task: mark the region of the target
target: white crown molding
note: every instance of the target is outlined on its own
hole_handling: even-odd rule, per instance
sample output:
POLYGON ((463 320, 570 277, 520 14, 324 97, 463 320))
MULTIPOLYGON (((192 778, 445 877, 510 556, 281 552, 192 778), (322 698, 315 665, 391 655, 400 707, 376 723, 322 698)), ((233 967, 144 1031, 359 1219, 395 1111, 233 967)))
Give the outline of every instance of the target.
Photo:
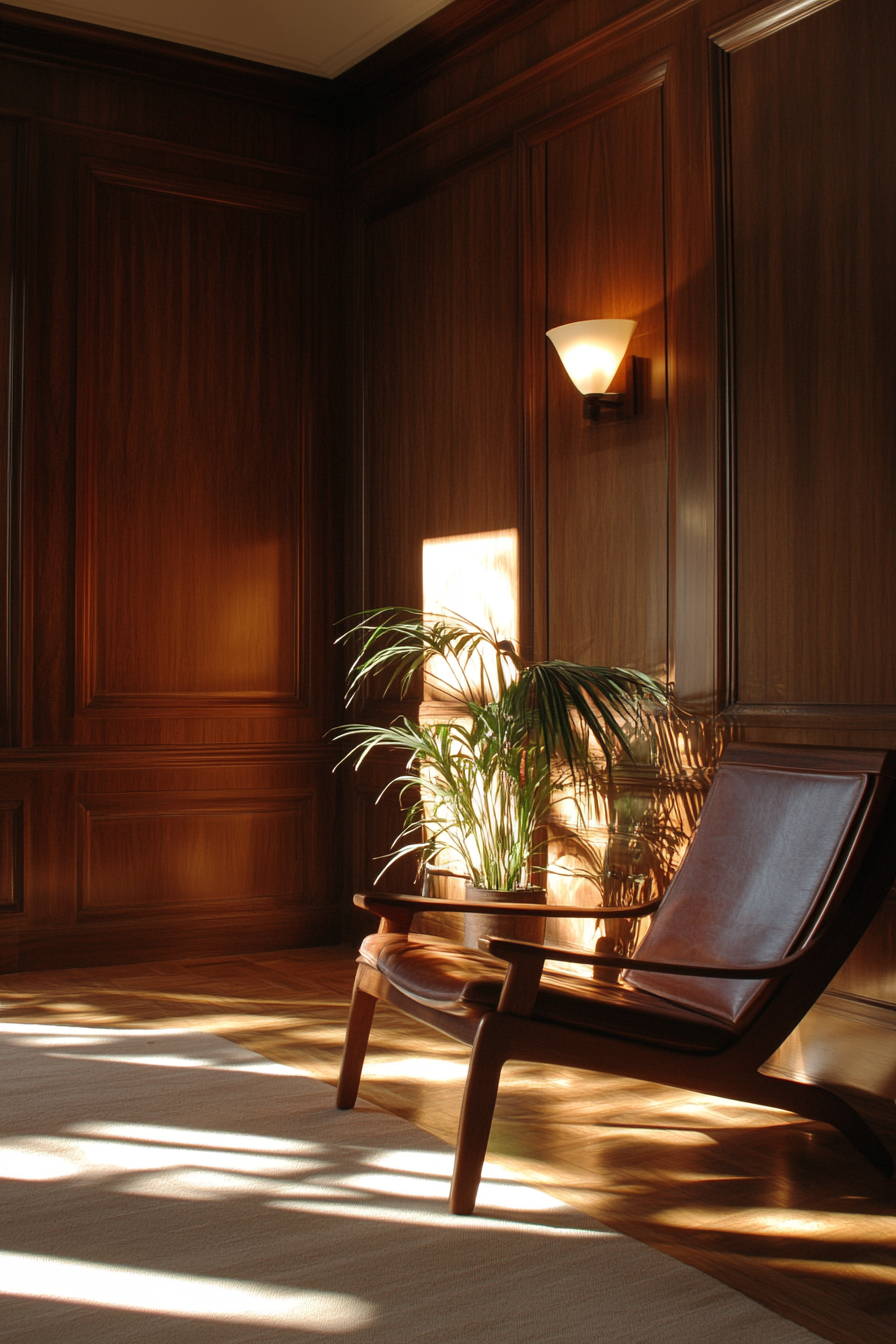
POLYGON ((137 34, 327 78, 334 78, 447 5, 451 0, 254 0, 250 6, 242 0, 101 0, 100 7, 59 0, 16 0, 14 7, 137 34))

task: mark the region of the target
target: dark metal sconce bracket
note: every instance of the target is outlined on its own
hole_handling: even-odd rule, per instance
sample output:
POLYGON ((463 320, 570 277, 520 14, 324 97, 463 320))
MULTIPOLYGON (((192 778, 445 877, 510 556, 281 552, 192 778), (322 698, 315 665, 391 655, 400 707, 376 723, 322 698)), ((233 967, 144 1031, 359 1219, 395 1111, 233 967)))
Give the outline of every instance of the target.
POLYGON ((583 398, 583 417, 586 422, 593 425, 615 421, 630 419, 643 413, 648 364, 649 360, 636 356, 627 356, 625 363, 625 391, 621 393, 597 393, 585 394, 583 398))

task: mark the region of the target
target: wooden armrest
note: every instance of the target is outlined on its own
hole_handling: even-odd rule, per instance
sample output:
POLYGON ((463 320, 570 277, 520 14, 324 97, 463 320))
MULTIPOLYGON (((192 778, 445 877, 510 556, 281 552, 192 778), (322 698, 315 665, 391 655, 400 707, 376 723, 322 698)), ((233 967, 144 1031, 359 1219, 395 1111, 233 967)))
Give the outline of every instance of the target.
POLYGON ((547 960, 557 960, 580 964, 621 968, 634 968, 639 970, 686 976, 728 979, 773 979, 785 974, 806 957, 815 944, 810 943, 800 951, 778 961, 734 967, 706 966, 689 963, 666 962, 606 953, 589 953, 548 944, 536 944, 520 941, 488 937, 479 940, 480 948, 513 965, 519 962, 539 960, 542 965, 547 960))
POLYGON ((392 894, 370 895, 359 893, 354 896, 355 905, 383 918, 393 920, 398 913, 409 911, 413 914, 429 910, 436 910, 444 912, 513 915, 529 915, 545 918, 592 918, 596 919, 641 918, 657 910, 661 902, 659 897, 639 905, 623 907, 606 906, 580 907, 541 905, 513 902, 446 900, 441 898, 392 894))

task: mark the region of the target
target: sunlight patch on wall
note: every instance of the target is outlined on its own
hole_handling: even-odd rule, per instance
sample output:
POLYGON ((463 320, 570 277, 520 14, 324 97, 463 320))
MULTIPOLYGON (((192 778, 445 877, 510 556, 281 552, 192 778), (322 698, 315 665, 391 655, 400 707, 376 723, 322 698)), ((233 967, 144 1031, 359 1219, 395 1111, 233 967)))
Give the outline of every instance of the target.
MULTIPOLYGON (((429 616, 458 616, 519 645, 519 562, 517 529, 504 530, 424 539, 422 551, 424 612, 429 616)), ((452 681, 451 669, 436 659, 428 666, 424 683, 426 698, 441 700, 451 698, 442 685, 452 681)), ((485 672, 494 681, 494 663, 485 672)))

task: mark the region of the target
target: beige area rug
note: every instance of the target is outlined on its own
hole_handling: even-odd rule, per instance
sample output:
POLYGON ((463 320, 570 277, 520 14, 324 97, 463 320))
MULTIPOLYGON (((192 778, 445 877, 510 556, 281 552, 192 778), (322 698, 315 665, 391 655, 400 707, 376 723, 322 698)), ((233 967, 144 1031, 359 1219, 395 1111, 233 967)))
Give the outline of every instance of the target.
POLYGON ((438 1344, 568 1341, 608 1344, 801 1344, 819 1338, 712 1279, 612 1230, 489 1166, 474 1218, 452 1218, 445 1205, 453 1152, 438 1140, 363 1102, 351 1113, 336 1112, 332 1087, 210 1034, 178 1031, 117 1031, 7 1024, 0 1027, 2 1230, 0 1241, 0 1339, 21 1344, 227 1343, 294 1340, 384 1344, 422 1340, 438 1344))

